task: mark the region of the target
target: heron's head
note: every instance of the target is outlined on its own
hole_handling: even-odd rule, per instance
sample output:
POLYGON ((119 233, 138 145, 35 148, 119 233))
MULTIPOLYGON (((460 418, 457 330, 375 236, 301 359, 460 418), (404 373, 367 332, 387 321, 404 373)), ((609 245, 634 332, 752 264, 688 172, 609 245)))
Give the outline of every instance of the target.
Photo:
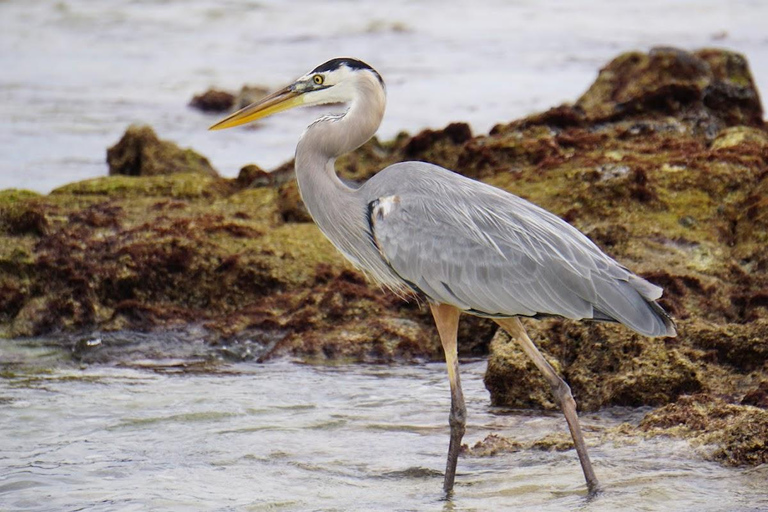
POLYGON ((347 103, 354 100, 361 86, 374 85, 383 90, 383 82, 379 74, 368 64, 352 58, 337 58, 328 61, 302 76, 291 84, 236 112, 211 126, 209 130, 218 130, 238 126, 282 111, 301 106, 309 106, 334 103, 347 103))

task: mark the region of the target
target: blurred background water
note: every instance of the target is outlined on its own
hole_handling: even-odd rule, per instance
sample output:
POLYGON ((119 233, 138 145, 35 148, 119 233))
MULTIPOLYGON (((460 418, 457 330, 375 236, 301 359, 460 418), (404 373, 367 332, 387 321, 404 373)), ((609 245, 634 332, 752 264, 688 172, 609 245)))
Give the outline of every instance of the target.
POLYGON ((389 105, 379 136, 386 139, 403 130, 414 132, 426 127, 440 128, 452 121, 468 121, 476 133, 486 132, 494 125, 577 98, 594 79, 600 66, 622 51, 672 45, 688 49, 719 45, 745 53, 761 90, 768 90, 768 2, 757 0, 647 0, 570 2, 563 0, 420 1, 200 0, 0 0, 0 188, 29 188, 43 193, 68 182, 106 174, 105 153, 131 123, 150 123, 162 137, 202 152, 224 176, 233 176, 248 162, 270 169, 291 158, 299 135, 318 112, 293 111, 261 123, 256 130, 242 129, 211 133, 205 130, 216 118, 188 108, 190 98, 212 86, 237 91, 244 83, 276 88, 333 56, 353 56, 364 60, 380 71, 388 85, 389 105))

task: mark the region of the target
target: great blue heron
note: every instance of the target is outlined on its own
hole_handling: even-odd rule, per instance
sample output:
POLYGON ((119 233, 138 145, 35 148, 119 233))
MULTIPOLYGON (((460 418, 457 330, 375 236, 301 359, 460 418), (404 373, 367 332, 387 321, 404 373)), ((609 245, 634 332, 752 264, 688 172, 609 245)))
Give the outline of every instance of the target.
POLYGON ((530 340, 518 317, 553 316, 619 322, 646 336, 675 336, 675 325, 656 302, 663 290, 639 277, 605 254, 581 232, 551 213, 505 191, 424 162, 404 162, 389 166, 358 187, 348 185, 335 174, 335 159, 367 142, 379 127, 385 108, 385 88, 381 76, 371 66, 352 58, 335 58, 317 67, 288 86, 212 125, 213 130, 237 126, 293 107, 337 103, 349 105, 345 113, 320 117, 305 130, 296 147, 295 168, 300 194, 311 216, 328 239, 357 267, 383 286, 427 298, 444 349, 451 389, 450 440, 444 483, 446 493, 453 489, 458 455, 465 428, 466 412, 460 381, 457 351, 457 325, 461 312, 492 318, 515 339, 547 379, 567 421, 590 493, 599 487, 583 438, 571 391, 530 340))

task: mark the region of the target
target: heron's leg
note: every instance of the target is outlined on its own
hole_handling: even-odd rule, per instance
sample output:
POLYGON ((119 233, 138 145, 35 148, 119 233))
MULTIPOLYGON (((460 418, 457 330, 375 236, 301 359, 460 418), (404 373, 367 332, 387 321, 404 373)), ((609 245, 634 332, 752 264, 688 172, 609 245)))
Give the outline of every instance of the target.
POLYGON ((466 410, 459 375, 459 367, 457 351, 457 334, 460 311, 453 306, 442 304, 429 304, 435 321, 444 351, 451 390, 451 411, 449 416, 450 432, 450 441, 444 481, 444 490, 450 493, 454 484, 457 462, 462 438, 465 432, 466 416, 466 410))
POLYGON ((586 480, 589 492, 593 493, 599 491, 599 484, 592 467, 580 426, 576 410, 576 404, 572 396, 570 388, 543 356, 528 336, 522 324, 518 318, 500 318, 495 321, 518 342, 523 350, 532 360, 548 381, 557 400, 565 416, 586 480))

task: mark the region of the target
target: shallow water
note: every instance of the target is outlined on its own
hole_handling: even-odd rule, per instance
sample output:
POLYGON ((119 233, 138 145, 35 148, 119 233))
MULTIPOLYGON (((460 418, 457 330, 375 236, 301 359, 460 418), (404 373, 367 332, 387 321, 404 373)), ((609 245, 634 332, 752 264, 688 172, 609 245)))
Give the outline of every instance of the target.
POLYGON ((161 136, 201 151, 224 176, 235 176, 241 166, 254 162, 268 170, 291 158, 299 135, 317 111, 292 111, 263 122, 256 127, 210 133, 205 130, 218 116, 205 115, 186 107, 190 98, 212 86, 237 90, 244 82, 276 88, 331 57, 356 55, 380 70, 388 86, 389 106, 379 136, 389 139, 401 130, 415 131, 427 127, 440 128, 453 121, 468 121, 478 134, 497 124, 577 98, 594 79, 599 68, 621 51, 672 45, 689 49, 721 45, 747 54, 760 91, 768 91, 768 39, 764 20, 768 19, 768 2, 757 0, 630 0, 626 1, 496 0, 477 2, 433 0, 343 1, 334 2, 261 0, 109 0, 66 0, 56 1, 0 0, 0 189, 14 187, 45 191, 72 181, 106 174, 105 153, 131 123, 150 123, 161 136))
MULTIPOLYGON (((388 366, 310 366, 286 362, 223 364, 194 373, 195 364, 170 361, 134 361, 123 366, 97 365, 46 372, 7 364, 0 386, 0 510, 329 510, 580 510, 591 511, 636 510, 767 510, 768 498, 765 487, 768 468, 730 469, 705 461, 686 442, 664 439, 615 444, 609 441, 590 450, 605 491, 593 501, 586 498, 583 479, 574 450, 554 453, 530 450, 484 458, 460 457, 455 496, 450 502, 443 499, 441 478, 448 438, 447 416, 449 395, 444 365, 388 366)), ((482 381, 485 363, 475 361, 461 365, 470 416, 465 441, 471 445, 491 432, 526 442, 566 429, 562 416, 491 408, 482 381)), ((614 409, 582 417, 589 438, 596 440, 601 431, 625 421, 638 422, 642 410, 614 409)), ((19 361, 20 349, 5 342, 1 352, 5 361, 19 361)), ((27 350, 27 358, 49 358, 48 349, 27 350)))

